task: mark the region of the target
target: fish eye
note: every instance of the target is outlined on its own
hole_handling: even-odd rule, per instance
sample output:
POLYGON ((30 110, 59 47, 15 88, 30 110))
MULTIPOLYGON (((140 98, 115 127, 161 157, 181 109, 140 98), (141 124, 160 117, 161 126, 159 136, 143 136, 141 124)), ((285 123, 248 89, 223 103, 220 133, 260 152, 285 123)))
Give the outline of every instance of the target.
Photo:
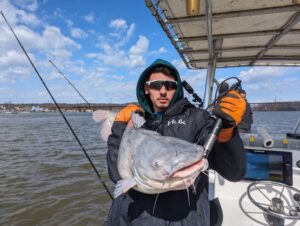
POLYGON ((155 167, 157 168, 161 166, 161 165, 159 161, 155 161, 154 164, 155 167))

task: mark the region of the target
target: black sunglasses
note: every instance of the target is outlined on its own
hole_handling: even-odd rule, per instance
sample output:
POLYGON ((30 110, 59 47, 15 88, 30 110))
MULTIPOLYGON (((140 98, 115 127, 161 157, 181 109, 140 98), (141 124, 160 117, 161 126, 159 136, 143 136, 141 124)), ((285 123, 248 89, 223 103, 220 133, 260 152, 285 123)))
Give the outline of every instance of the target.
POLYGON ((172 90, 176 89, 177 85, 177 81, 167 80, 168 81, 158 80, 153 80, 151 81, 147 81, 146 83, 150 89, 159 90, 164 86, 168 91, 171 90, 172 90))

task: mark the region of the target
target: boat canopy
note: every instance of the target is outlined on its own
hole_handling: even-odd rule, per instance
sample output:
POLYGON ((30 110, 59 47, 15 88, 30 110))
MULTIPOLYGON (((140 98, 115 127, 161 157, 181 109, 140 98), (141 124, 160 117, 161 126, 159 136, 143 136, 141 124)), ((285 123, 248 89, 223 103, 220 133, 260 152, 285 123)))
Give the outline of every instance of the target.
POLYGON ((260 66, 300 66, 300 0, 195 0, 145 0, 147 6, 162 27, 188 68, 193 69, 200 69, 207 68, 210 62, 215 60, 216 64, 215 67, 260 66), (195 4, 200 4, 200 11, 193 14, 188 13, 187 4, 195 4))

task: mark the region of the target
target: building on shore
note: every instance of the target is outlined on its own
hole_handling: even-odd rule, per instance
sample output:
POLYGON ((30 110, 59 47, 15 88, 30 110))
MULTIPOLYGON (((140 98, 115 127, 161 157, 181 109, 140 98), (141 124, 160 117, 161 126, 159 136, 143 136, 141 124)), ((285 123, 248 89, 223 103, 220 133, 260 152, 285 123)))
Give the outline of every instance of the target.
MULTIPOLYGON (((92 104, 88 105, 83 103, 71 104, 62 103, 58 104, 62 111, 67 112, 92 112, 99 109, 104 110, 114 111, 118 111, 126 106, 129 103, 119 104, 110 104, 102 103, 92 104)), ((8 103, 4 104, 0 104, 0 112, 58 112, 57 107, 52 103, 32 104, 19 104, 8 103)), ((284 102, 276 102, 254 103, 250 103, 251 109, 254 111, 300 111, 300 101, 288 101, 284 102)), ((136 104, 138 103, 133 103, 136 104)))

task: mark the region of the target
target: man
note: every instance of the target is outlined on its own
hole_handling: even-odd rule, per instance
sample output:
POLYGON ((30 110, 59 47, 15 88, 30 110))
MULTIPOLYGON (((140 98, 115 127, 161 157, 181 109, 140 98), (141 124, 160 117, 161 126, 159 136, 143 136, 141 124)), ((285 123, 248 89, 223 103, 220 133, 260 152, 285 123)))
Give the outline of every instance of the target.
MULTIPOLYGON (((197 143, 203 145, 214 124, 214 120, 207 111, 197 108, 188 101, 183 95, 183 90, 179 74, 175 67, 170 63, 164 60, 158 59, 142 72, 138 82, 136 91, 138 101, 143 110, 146 121, 144 125, 144 129, 154 130, 166 136, 178 137, 193 143, 197 143)), ((194 226, 199 225, 206 226, 210 225, 210 210, 208 196, 208 177, 203 174, 199 175, 194 184, 196 189, 195 193, 189 190, 189 198, 186 190, 176 191, 172 191, 160 194, 156 200, 155 211, 153 212, 154 203, 157 195, 144 194, 132 189, 114 200, 109 213, 107 225, 152 225, 156 226, 165 225, 187 225, 194 226)), ((233 181, 237 181, 241 179, 245 172, 245 155, 242 142, 235 128, 240 121, 245 109, 245 101, 237 92, 233 91, 222 99, 219 105, 215 109, 216 114, 221 117, 227 119, 224 123, 227 128, 222 130, 215 145, 209 157, 210 168, 214 169, 227 179, 233 181)), ((141 109, 135 105, 129 105, 118 113, 112 128, 112 133, 108 140, 108 148, 107 159, 109 175, 112 181, 116 183, 120 178, 117 168, 117 164, 118 150, 122 135, 130 118, 131 112, 141 109)))
POLYGON ((251 131, 251 126, 253 122, 253 113, 251 109, 250 105, 247 101, 246 96, 246 91, 242 89, 239 92, 241 96, 245 99, 246 103, 246 109, 241 122, 238 126, 239 132, 246 133, 252 132, 251 131))

